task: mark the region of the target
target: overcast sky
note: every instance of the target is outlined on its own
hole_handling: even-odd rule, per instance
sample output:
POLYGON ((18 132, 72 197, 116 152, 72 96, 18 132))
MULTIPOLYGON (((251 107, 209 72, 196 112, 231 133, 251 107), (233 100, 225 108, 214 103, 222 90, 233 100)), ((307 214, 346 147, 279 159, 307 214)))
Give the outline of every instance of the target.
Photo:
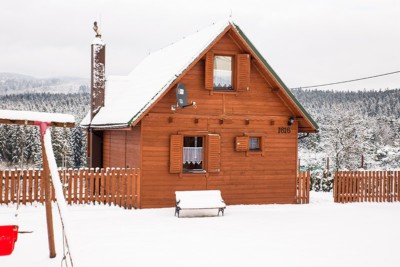
MULTIPOLYGON (((90 78, 90 44, 94 37, 92 26, 95 20, 99 21, 104 41, 107 45, 106 58, 106 75, 126 75, 150 52, 159 49, 215 22, 228 17, 232 10, 234 20, 242 29, 286 84, 290 87, 295 87, 340 81, 400 70, 400 0, 394 0, 257 0, 223 1, 213 0, 191 1, 187 0, 149 1, 117 0, 68 0, 2 0, 0 4, 0 72, 12 72, 32 75, 38 77, 73 76, 90 78)), ((400 88, 400 73, 384 77, 327 88, 332 89, 375 89, 400 88)))

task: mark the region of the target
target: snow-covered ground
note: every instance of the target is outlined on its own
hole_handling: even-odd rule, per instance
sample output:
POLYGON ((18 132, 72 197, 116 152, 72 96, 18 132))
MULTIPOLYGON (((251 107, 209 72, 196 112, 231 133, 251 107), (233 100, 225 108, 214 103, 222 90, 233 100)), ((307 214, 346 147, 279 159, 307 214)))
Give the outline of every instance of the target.
MULTIPOLYGON (((311 193, 312 204, 306 205, 262 205, 228 206, 224 217, 195 217, 191 215, 216 215, 216 210, 193 213, 182 211, 183 218, 174 217, 174 208, 135 210, 126 210, 119 208, 100 205, 94 206, 69 206, 71 233, 78 242, 73 249, 74 267, 87 266, 272 266, 335 266, 399 266, 398 245, 400 238, 400 203, 369 203, 337 204, 333 203, 331 193, 311 193)), ((60 224, 55 204, 54 211, 57 254, 56 259, 49 259, 44 205, 28 205, 20 208, 19 222, 21 231, 34 230, 32 234, 20 234, 14 253, 10 256, 0 258, 0 266, 36 266, 41 267, 61 265, 62 246, 60 224)), ((12 217, 13 207, 0 206, 0 222, 12 217)))

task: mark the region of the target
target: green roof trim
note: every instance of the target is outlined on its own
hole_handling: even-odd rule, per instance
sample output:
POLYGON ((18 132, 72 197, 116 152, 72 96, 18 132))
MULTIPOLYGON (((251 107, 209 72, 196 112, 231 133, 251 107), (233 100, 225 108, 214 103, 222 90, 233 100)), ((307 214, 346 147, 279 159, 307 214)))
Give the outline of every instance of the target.
POLYGON ((290 90, 284 83, 272 68, 261 54, 251 42, 248 38, 240 28, 240 27, 235 24, 233 24, 239 34, 245 41, 250 47, 262 62, 280 84, 285 91, 286 91, 289 96, 296 104, 307 118, 318 131, 319 126, 318 125, 312 118, 309 114, 295 97, 290 90))

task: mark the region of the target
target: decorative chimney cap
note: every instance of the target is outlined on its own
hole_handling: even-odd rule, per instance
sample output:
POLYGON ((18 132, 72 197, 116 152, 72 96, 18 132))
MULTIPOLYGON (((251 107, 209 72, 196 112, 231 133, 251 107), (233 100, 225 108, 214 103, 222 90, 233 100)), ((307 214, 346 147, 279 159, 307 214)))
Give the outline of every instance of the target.
POLYGON ((101 38, 101 34, 98 26, 96 20, 94 23, 93 30, 94 30, 96 34, 95 37, 97 38, 101 38))

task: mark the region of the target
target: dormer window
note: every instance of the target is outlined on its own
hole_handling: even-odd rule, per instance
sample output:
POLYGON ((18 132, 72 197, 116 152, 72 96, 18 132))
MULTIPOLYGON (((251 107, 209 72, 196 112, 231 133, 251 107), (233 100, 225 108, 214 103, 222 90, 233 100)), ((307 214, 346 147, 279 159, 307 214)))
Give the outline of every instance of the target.
POLYGON ((215 91, 228 92, 237 91, 237 92, 250 90, 250 54, 231 54, 233 55, 225 54, 230 51, 224 51, 220 53, 208 52, 205 57, 205 90, 215 91))
POLYGON ((214 57, 213 81, 214 90, 233 90, 232 74, 233 58, 232 56, 220 56, 218 55, 214 57))

